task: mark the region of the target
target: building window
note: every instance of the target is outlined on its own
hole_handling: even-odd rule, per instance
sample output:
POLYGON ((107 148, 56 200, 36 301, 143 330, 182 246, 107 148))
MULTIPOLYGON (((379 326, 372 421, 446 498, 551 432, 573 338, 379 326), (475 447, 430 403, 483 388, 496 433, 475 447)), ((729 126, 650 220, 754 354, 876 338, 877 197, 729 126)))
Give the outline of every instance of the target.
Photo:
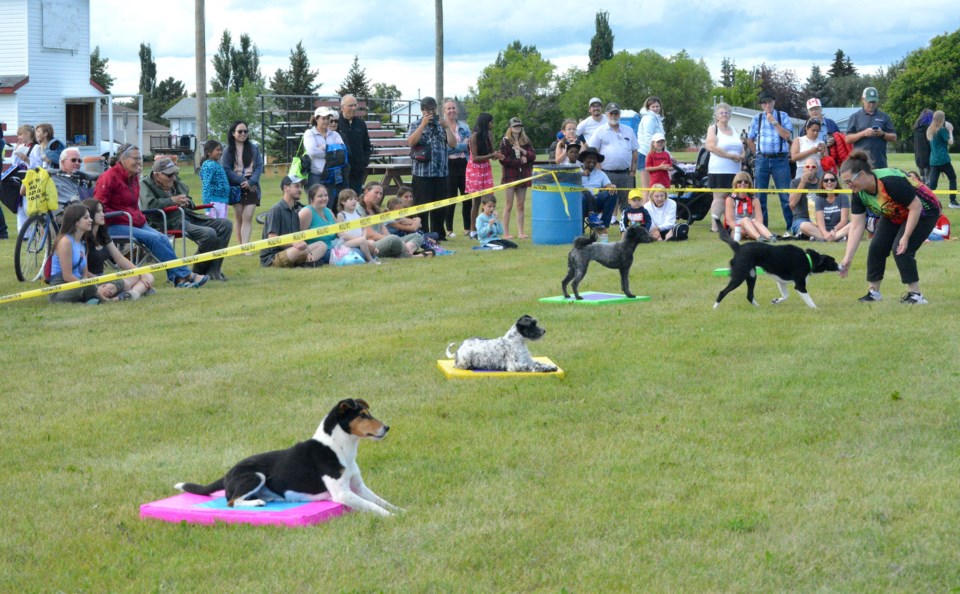
POLYGON ((94 141, 94 103, 68 103, 66 106, 66 142, 77 145, 91 145, 94 141))

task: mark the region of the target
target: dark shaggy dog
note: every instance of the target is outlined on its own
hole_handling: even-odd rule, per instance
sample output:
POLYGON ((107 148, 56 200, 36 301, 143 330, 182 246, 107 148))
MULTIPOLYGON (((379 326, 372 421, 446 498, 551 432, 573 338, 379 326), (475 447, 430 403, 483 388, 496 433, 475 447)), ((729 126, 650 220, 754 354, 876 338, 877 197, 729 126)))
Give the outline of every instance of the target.
POLYGON ((753 242, 742 245, 732 239, 724 226, 719 224, 719 237, 734 250, 734 255, 730 262, 730 282, 718 295, 713 308, 717 308, 725 296, 746 281, 748 287, 747 300, 754 305, 759 305, 754 298, 756 278, 755 267, 760 266, 778 285, 782 297, 771 300, 774 305, 780 303, 788 299, 787 284, 791 281, 801 298, 811 309, 817 307, 806 291, 806 281, 809 274, 840 270, 838 264, 833 257, 821 254, 811 249, 804 250, 794 245, 774 245, 758 242, 753 242))
POLYGON ((629 273, 633 262, 635 249, 639 243, 650 243, 652 239, 648 231, 641 226, 630 226, 619 242, 610 244, 604 243, 596 243, 597 235, 593 231, 589 237, 585 236, 579 237, 574 240, 574 246, 568 256, 568 272, 562 283, 564 297, 569 298, 567 287, 568 283, 573 280, 572 286, 574 295, 578 300, 582 299, 578 291, 579 284, 586 274, 590 261, 594 260, 606 267, 620 270, 621 286, 625 295, 630 298, 636 298, 629 288, 629 273))

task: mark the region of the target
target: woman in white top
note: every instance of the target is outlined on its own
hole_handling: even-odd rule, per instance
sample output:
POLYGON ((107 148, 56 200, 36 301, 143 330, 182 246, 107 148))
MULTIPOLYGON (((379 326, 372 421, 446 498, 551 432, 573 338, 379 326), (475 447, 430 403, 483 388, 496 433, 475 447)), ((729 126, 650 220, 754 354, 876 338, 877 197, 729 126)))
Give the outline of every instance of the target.
POLYGON ((724 215, 726 190, 732 188, 734 176, 741 171, 744 154, 744 147, 739 137, 729 123, 731 112, 731 106, 722 102, 715 106, 715 124, 709 127, 706 140, 706 149, 711 153, 708 166, 708 186, 714 189, 711 210, 711 232, 717 232, 716 220, 724 215))
POLYGON ((647 188, 650 184, 650 175, 645 169, 646 155, 652 142, 652 138, 655 133, 665 134, 663 123, 662 105, 658 96, 651 96, 646 99, 643 107, 639 113, 641 119, 638 126, 637 138, 641 154, 638 155, 638 170, 640 174, 640 188, 647 188))
POLYGON ((331 122, 337 118, 337 111, 321 105, 316 109, 310 121, 311 127, 304 132, 304 149, 311 159, 311 166, 307 184, 308 188, 318 183, 326 186, 331 200, 336 198, 335 184, 325 184, 322 179, 326 161, 325 157, 328 144, 344 144, 343 140, 339 133, 331 129, 331 122))
MULTIPOLYGON (((14 147, 12 154, 11 166, 15 169, 27 170, 43 166, 41 146, 36 141, 35 128, 31 125, 21 125, 17 130, 17 143, 14 147)), ((25 200, 21 198, 17 213, 18 233, 28 219, 25 207, 25 200)))
MULTIPOLYGON (((790 160, 799 164, 811 157, 815 159, 817 166, 817 176, 819 179, 822 175, 822 168, 820 165, 820 158, 826 154, 827 149, 826 144, 819 139, 819 135, 821 128, 820 122, 811 118, 805 124, 805 134, 796 138, 792 141, 790 160)), ((804 169, 798 166, 795 178, 800 178, 804 173, 804 169)))

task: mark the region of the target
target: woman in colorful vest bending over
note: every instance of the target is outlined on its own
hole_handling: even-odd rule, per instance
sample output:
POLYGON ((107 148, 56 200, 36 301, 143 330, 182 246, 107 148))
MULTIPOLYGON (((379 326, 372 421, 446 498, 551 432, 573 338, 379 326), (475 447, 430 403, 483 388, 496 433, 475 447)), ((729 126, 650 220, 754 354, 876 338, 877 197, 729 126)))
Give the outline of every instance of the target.
POLYGON ((911 179, 902 171, 891 168, 873 169, 866 153, 858 150, 853 152, 840 168, 840 177, 851 193, 851 228, 845 254, 841 262, 840 276, 846 277, 866 226, 867 210, 879 217, 875 233, 870 243, 867 259, 868 294, 858 300, 862 302, 875 302, 881 300, 880 285, 883 280, 887 256, 893 251, 894 259, 901 276, 901 282, 907 285, 907 291, 900 300, 905 304, 927 304, 920 290, 915 254, 934 227, 941 212, 941 205, 933 193, 923 184, 911 179))

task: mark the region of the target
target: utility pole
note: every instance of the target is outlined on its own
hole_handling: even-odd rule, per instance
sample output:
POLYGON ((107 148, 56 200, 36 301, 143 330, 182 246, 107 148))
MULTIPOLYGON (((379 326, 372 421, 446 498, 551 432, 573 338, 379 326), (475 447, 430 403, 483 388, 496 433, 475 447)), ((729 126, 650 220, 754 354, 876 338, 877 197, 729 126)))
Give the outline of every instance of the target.
POLYGON ((443 51, 443 11, 442 0, 435 0, 435 27, 436 47, 435 51, 436 57, 435 74, 436 100, 442 106, 444 97, 443 90, 443 66, 444 62, 443 51))
POLYGON ((196 145, 194 153, 195 169, 199 168, 200 161, 203 152, 202 148, 207 139, 207 109, 205 31, 205 0, 195 0, 195 17, 196 29, 195 33, 196 95, 197 114, 196 115, 197 127, 195 135, 196 145))

